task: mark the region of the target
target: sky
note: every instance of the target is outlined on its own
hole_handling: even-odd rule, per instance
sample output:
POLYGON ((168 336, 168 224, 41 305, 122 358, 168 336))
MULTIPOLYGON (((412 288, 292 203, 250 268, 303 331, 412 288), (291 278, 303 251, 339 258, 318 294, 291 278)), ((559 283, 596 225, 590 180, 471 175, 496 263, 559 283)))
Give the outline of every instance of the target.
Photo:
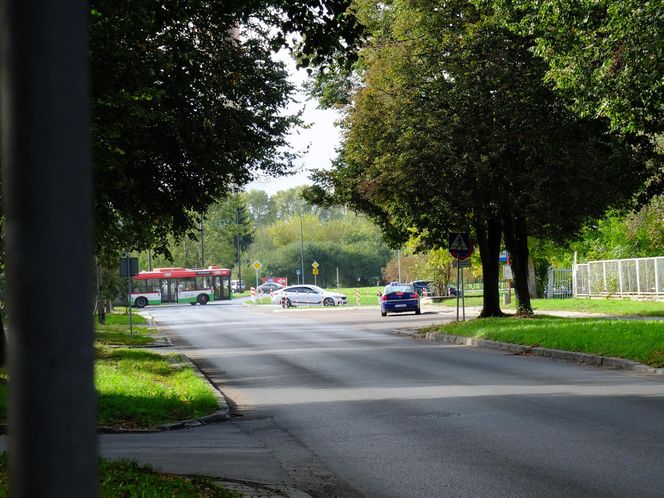
MULTIPOLYGON (((289 137, 289 142, 293 151, 305 151, 309 148, 296 163, 299 172, 293 175, 275 178, 265 178, 248 184, 245 190, 264 190, 271 196, 278 191, 287 189, 306 184, 312 184, 308 177, 312 169, 329 169, 332 161, 335 156, 340 137, 340 131, 334 125, 335 120, 339 119, 340 115, 338 111, 332 110, 319 109, 316 101, 307 99, 303 91, 299 91, 296 98, 300 103, 293 109, 300 109, 304 105, 303 122, 311 125, 308 129, 297 128, 289 137)), ((295 63, 287 52, 283 51, 275 56, 287 65, 290 75, 290 80, 300 88, 307 76, 306 71, 296 69, 295 63)))

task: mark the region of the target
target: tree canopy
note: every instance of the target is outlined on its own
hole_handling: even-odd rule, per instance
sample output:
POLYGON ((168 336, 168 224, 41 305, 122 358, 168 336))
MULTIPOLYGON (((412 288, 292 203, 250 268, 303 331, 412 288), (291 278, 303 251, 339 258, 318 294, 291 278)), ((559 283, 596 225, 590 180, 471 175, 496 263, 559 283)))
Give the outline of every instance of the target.
POLYGON ((244 1, 216 2, 201 0, 190 2, 157 2, 116 0, 90 3, 90 46, 92 73, 96 235, 98 252, 111 255, 120 249, 167 251, 169 236, 180 236, 195 227, 201 215, 215 201, 240 189, 258 174, 281 175, 289 169, 294 155, 287 149, 286 136, 299 121, 296 113, 286 111, 293 92, 283 64, 274 60, 271 53, 285 45, 297 52, 301 64, 324 63, 360 35, 353 16, 345 14, 349 0, 244 1))
POLYGON ((343 202, 374 217, 396 242, 415 232, 433 247, 445 244, 449 230, 473 231, 480 245, 485 281, 485 315, 500 314, 497 298, 497 263, 501 232, 519 270, 514 273, 520 301, 528 312, 527 275, 527 234, 559 239, 577 229, 587 217, 601 214, 608 203, 626 198, 643 178, 645 166, 639 154, 649 144, 610 134, 606 122, 577 118, 544 82, 545 64, 530 53, 531 41, 504 28, 492 9, 461 0, 441 4, 423 1, 405 0, 388 3, 362 2, 357 14, 371 34, 370 41, 360 52, 360 73, 363 84, 356 87, 351 106, 346 107, 344 142, 335 170, 318 174, 319 187, 309 192, 312 199, 343 202))
POLYGON ((664 131, 664 21, 661 2, 637 0, 579 0, 572 2, 565 0, 498 0, 489 2, 497 5, 509 26, 521 33, 533 37, 535 41, 535 53, 548 63, 547 79, 555 84, 556 89, 571 100, 574 108, 584 116, 601 116, 609 118, 614 129, 651 135, 660 134, 664 131))

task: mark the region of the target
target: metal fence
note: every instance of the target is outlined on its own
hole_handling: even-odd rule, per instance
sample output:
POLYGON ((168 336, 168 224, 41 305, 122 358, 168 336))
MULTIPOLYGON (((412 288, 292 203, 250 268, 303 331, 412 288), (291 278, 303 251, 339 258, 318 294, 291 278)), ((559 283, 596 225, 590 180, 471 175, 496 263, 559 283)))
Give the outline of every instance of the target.
POLYGON ((611 296, 664 298, 664 257, 652 257, 650 258, 638 258, 617 260, 593 261, 583 264, 574 265, 574 296, 611 296))
POLYGON ((548 277, 546 286, 544 290, 544 294, 547 299, 554 299, 569 298, 573 297, 573 269, 558 269, 550 267, 548 271, 548 277))

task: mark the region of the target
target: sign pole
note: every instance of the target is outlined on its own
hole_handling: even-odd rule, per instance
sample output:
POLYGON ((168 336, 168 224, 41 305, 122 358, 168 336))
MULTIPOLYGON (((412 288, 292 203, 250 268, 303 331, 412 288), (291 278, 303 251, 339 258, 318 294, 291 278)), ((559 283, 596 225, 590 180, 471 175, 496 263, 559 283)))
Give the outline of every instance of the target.
POLYGON ((463 318, 464 323, 466 318, 465 315, 465 269, 461 271, 461 298, 462 300, 463 318))
POLYGON ((459 303, 460 295, 459 297, 460 287, 460 264, 459 266, 460 259, 457 257, 456 261, 457 265, 457 279, 456 306, 456 320, 458 323, 459 319, 459 303))

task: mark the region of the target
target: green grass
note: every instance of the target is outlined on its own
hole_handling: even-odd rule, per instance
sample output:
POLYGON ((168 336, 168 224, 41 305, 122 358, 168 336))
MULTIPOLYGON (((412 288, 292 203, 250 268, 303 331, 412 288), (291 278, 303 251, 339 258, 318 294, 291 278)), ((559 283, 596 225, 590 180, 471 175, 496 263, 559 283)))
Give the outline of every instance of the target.
POLYGON ((217 409, 218 403, 209 385, 194 373, 189 365, 181 362, 178 355, 162 355, 144 350, 139 350, 98 347, 95 368, 95 382, 98 395, 98 425, 128 428, 150 427, 166 423, 210 414, 217 409))
MULTIPOLYGON (((570 299, 534 299, 531 301, 535 311, 570 311, 607 314, 614 315, 652 316, 656 317, 664 316, 664 302, 644 301, 636 301, 625 299, 600 299, 572 298, 570 299)), ((482 306, 482 298, 466 297, 465 302, 466 306, 482 306)), ((440 303, 444 306, 456 307, 456 298, 440 303)), ((511 305, 500 304, 503 309, 515 309, 515 299, 513 294, 511 305)))
POLYGON ((133 325, 133 334, 130 336, 129 318, 128 314, 121 313, 117 312, 106 314, 106 323, 102 325, 98 323, 95 316, 94 322, 95 328, 95 339, 96 343, 106 345, 139 346, 151 345, 154 341, 155 335, 153 330, 144 326, 147 322, 147 318, 133 313, 132 319, 133 325))
POLYGON ((664 367, 664 321, 604 319, 576 319, 541 316, 523 319, 514 317, 504 318, 477 319, 464 322, 456 322, 439 327, 434 327, 424 331, 438 330, 443 333, 525 345, 537 345, 548 348, 624 358, 641 362, 656 367, 664 367))
POLYGON ((96 324, 95 331, 95 342, 99 344, 110 345, 136 346, 137 345, 143 346, 153 344, 155 335, 153 331, 147 327, 133 326, 133 335, 130 335, 129 326, 117 324, 109 325, 104 325, 96 324))
POLYGON ((369 287, 351 288, 343 288, 339 290, 335 289, 328 289, 332 292, 340 292, 346 296, 348 305, 357 307, 358 303, 356 292, 359 296, 359 306, 367 306, 371 305, 375 306, 379 304, 378 292, 382 292, 384 290, 384 286, 378 287, 374 286, 369 287))
MULTIPOLYGON (((106 319, 106 324, 113 325, 129 325, 129 314, 124 312, 114 312, 112 313, 108 313, 105 315, 106 319)), ((139 314, 134 310, 132 313, 132 321, 134 325, 143 325, 148 323, 148 320, 143 316, 139 314)))
MULTIPOLYGON (((187 477, 177 476, 154 471, 148 466, 125 460, 115 461, 99 459, 99 481, 100 485, 99 494, 101 498, 126 498, 130 497, 153 498, 169 497, 188 498, 238 498, 242 496, 217 484, 215 478, 197 476, 187 477)), ((7 453, 3 453, 0 457, 0 498, 8 497, 8 483, 9 477, 7 453)))

